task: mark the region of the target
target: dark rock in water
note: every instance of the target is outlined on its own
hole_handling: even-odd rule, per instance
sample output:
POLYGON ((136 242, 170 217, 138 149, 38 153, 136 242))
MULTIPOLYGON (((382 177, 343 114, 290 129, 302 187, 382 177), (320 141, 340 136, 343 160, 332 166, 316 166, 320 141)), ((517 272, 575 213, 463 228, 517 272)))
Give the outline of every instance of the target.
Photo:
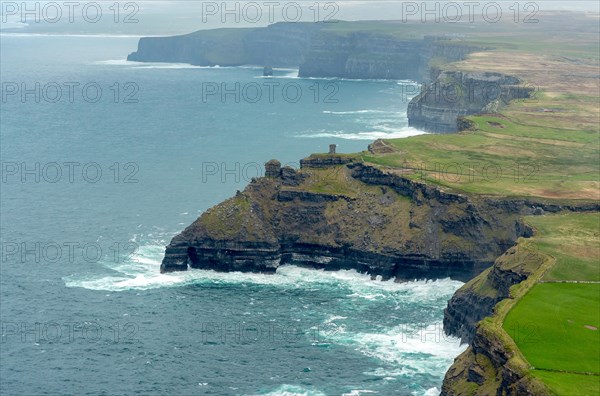
POLYGON ((268 77, 273 76, 273 68, 268 66, 265 66, 263 70, 263 76, 268 77))

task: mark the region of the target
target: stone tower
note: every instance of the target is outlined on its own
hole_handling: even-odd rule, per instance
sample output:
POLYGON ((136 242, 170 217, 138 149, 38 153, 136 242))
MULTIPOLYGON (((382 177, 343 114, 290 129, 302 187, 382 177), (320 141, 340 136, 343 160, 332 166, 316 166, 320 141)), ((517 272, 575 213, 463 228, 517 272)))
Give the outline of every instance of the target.
POLYGON ((265 177, 269 177, 276 178, 280 177, 281 173, 281 164, 278 160, 274 159, 272 159, 265 164, 265 177))
POLYGON ((330 144, 329 147, 329 154, 336 154, 336 145, 334 144, 330 144))

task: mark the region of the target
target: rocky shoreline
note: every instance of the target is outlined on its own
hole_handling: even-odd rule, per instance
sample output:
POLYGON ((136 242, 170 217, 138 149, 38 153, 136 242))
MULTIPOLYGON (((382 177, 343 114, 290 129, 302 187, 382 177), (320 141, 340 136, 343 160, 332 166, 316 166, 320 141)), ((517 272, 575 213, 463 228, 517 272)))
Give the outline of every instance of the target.
POLYGON ((425 184, 363 162, 358 158, 331 154, 312 156, 301 161, 302 167, 299 171, 281 166, 275 160, 267 162, 266 177, 255 179, 241 193, 207 211, 167 245, 160 272, 185 271, 191 268, 231 271, 274 273, 281 265, 294 265, 327 270, 351 269, 388 279, 402 280, 452 278, 468 282, 455 293, 444 312, 444 331, 471 345, 454 363, 446 374, 442 395, 460 395, 464 386, 478 390, 478 394, 546 394, 543 385, 526 375, 526 370, 511 365, 514 353, 496 327, 482 326, 483 319, 493 314, 498 304, 511 297, 511 287, 524 281, 541 266, 545 258, 537 252, 521 248, 522 242, 533 235, 533 230, 522 221, 523 216, 565 211, 600 211, 600 203, 562 205, 527 199, 496 199, 463 195, 425 184), (338 185, 338 191, 322 191, 322 183, 338 185))
POLYGON ((449 276, 464 280, 472 278, 528 231, 518 220, 519 215, 533 213, 535 206, 525 207, 513 213, 492 207, 484 201, 475 202, 463 195, 448 192, 357 162, 340 165, 330 157, 310 158, 302 161, 302 169, 298 172, 284 168, 277 177, 267 177, 253 180, 248 187, 233 198, 209 210, 173 240, 167 247, 160 271, 166 272, 185 270, 189 267, 230 271, 274 272, 280 265, 293 264, 333 270, 352 268, 388 279, 394 277, 409 279, 431 277, 432 272, 442 277, 449 276), (336 193, 311 191, 311 186, 327 177, 348 177, 353 189, 336 193))
MULTIPOLYGON (((519 360, 516 348, 492 319, 500 307, 512 298, 511 287, 525 283, 545 263, 546 257, 523 248, 522 242, 533 235, 533 230, 522 221, 523 216, 548 213, 600 211, 599 203, 560 203, 534 198, 504 198, 462 194, 414 180, 398 170, 367 164, 356 156, 330 155, 312 155, 302 160, 300 170, 280 166, 277 161, 269 161, 264 178, 256 179, 234 197, 210 209, 170 242, 165 252, 160 272, 184 271, 189 268, 274 273, 279 266, 291 264, 329 270, 352 269, 389 279, 403 280, 450 277, 468 282, 451 298, 444 312, 444 329, 447 334, 459 337, 470 346, 447 371, 441 395, 477 394, 542 395, 549 393, 544 385, 529 376, 519 360)), ((519 78, 501 73, 444 70, 437 65, 464 59, 471 53, 486 50, 438 37, 403 40, 386 35, 369 33, 333 34, 317 23, 309 28, 277 24, 263 29, 253 29, 231 43, 242 55, 221 65, 257 64, 278 67, 299 67, 299 76, 316 77, 411 79, 423 82, 421 93, 410 101, 407 113, 410 126, 431 132, 450 133, 469 128, 469 123, 463 116, 495 112, 511 100, 531 97, 533 93, 519 78), (244 55, 249 47, 254 49, 253 59, 244 55), (299 29, 303 33, 295 36, 290 29, 299 29)), ((215 45, 209 34, 199 32, 177 38, 142 38, 137 52, 128 58, 137 61, 182 62, 204 65, 218 64, 206 56, 215 45)), ((385 142, 377 141, 369 149, 386 152, 385 142)))
POLYGON ((497 259, 493 266, 470 281, 457 291, 449 302, 444 314, 444 329, 447 334, 458 336, 469 343, 469 348, 456 359, 445 375, 441 396, 457 396, 465 394, 478 395, 547 395, 551 394, 544 384, 529 374, 529 368, 514 342, 502 328, 503 320, 512 303, 519 298, 514 294, 524 294, 533 282, 529 280, 544 271, 553 259, 533 248, 526 239, 522 239, 497 259), (519 285, 520 291, 510 290, 514 285, 519 285))
MULTIPOLYGON (((292 264, 330 270, 349 268, 388 278, 412 279, 429 276, 433 273, 468 280, 492 264, 496 258, 516 243, 518 238, 531 236, 532 230, 522 222, 521 217, 561 211, 600 211, 599 204, 562 205, 527 199, 494 199, 469 196, 447 191, 362 162, 356 158, 346 158, 333 154, 310 157, 301 161, 301 169, 297 171, 288 167, 280 168, 277 161, 271 161, 265 173, 269 176, 252 180, 246 189, 230 199, 210 209, 170 242, 161 266, 161 272, 184 271, 190 268, 214 269, 220 271, 244 271, 272 273, 281 265, 292 264), (338 184, 341 179, 344 183, 337 192, 318 191, 321 184, 338 184)), ((493 306, 493 302, 480 301, 473 305, 493 306)), ((451 331, 467 340, 465 333, 451 331)), ((505 276, 494 272, 501 280, 505 276)), ((466 334, 472 336, 472 328, 466 334)))
POLYGON ((207 30, 179 36, 165 37, 145 37, 140 39, 137 50, 128 56, 128 61, 187 63, 199 66, 231 66, 254 65, 269 67, 298 67, 300 77, 362 79, 407 79, 428 83, 423 89, 421 94, 412 100, 408 109, 409 125, 427 131, 441 133, 458 131, 457 119, 463 115, 479 113, 494 103, 509 100, 527 95, 527 91, 515 88, 520 81, 512 77, 491 73, 443 73, 435 64, 464 60, 469 54, 487 49, 442 36, 426 36, 419 38, 399 38, 393 35, 359 30, 344 34, 327 29, 327 23, 277 23, 264 28, 244 29, 230 29, 229 33, 216 30, 207 30), (469 84, 469 91, 462 93, 460 98, 450 92, 461 84, 469 84))

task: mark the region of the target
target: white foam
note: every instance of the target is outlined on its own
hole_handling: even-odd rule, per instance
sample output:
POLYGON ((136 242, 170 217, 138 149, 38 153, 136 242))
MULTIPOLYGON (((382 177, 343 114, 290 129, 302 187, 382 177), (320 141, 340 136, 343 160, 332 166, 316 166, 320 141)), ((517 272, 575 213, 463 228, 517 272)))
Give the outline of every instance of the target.
MULTIPOLYGON (((164 274, 158 272, 164 252, 165 240, 157 240, 153 243, 142 245, 131 259, 117 264, 105 263, 106 267, 115 273, 108 275, 74 275, 64 278, 66 286, 114 292, 129 290, 143 290, 168 287, 178 287, 191 284, 202 285, 238 285, 243 284, 266 285, 280 289, 283 293, 298 290, 316 291, 336 289, 358 304, 376 301, 395 304, 397 308, 409 303, 433 307, 442 305, 461 286, 462 282, 446 279, 405 282, 386 281, 352 270, 326 271, 292 266, 281 266, 274 275, 235 272, 223 273, 207 270, 194 270, 164 274)), ((460 340, 443 334, 442 323, 404 324, 388 327, 375 323, 364 332, 352 332, 352 325, 356 319, 345 313, 330 313, 321 323, 323 342, 351 348, 381 363, 365 374, 391 381, 420 374, 442 376, 457 355, 464 351, 466 345, 460 345, 460 340)), ((316 395, 321 396, 322 392, 293 385, 283 385, 266 395, 316 395)), ((372 392, 368 390, 354 390, 346 395, 359 395, 372 392)), ((418 394, 432 395, 438 392, 435 387, 418 394)), ((148 236, 134 235, 131 240, 147 240, 148 236)))
POLYGON ((287 71, 288 73, 284 75, 263 76, 256 76, 256 78, 275 79, 298 79, 298 70, 296 69, 272 69, 275 71, 287 71))
POLYGON ((393 114, 393 112, 384 111, 380 110, 355 110, 353 111, 323 111, 323 114, 343 115, 356 114, 379 114, 386 113, 393 114))
MULTIPOLYGON (((331 343, 352 347, 357 351, 367 356, 380 361, 384 365, 364 374, 390 379, 400 377, 413 376, 417 374, 427 374, 438 373, 442 375, 452 363, 453 359, 466 349, 468 345, 461 345, 460 339, 447 336, 443 333, 442 323, 425 323, 421 324, 402 324, 395 327, 382 329, 381 332, 363 333, 356 333, 341 331, 330 331, 323 334, 331 343)), ((324 323, 325 328, 331 328, 330 324, 324 323)), ((431 289, 429 289, 429 294, 434 294, 431 289)))
POLYGON ((359 390, 351 390, 350 392, 342 394, 342 396, 360 396, 364 394, 369 394, 380 393, 375 391, 369 390, 365 390, 361 389, 359 390))
POLYGON ((411 127, 397 128, 399 129, 387 128, 387 131, 370 131, 360 132, 332 131, 323 131, 316 133, 294 135, 298 138, 335 138, 351 140, 368 140, 372 141, 378 139, 386 139, 403 138, 427 134, 427 132, 411 127))
POLYGON ((141 62, 129 61, 125 59, 115 59, 117 60, 112 60, 96 61, 91 64, 98 65, 121 66, 130 66, 143 65, 143 63, 141 62))
MULTIPOLYGON (((392 327, 383 327, 375 325, 366 332, 351 332, 350 322, 346 322, 346 318, 338 315, 331 315, 322 322, 321 327, 328 330, 322 333, 325 342, 350 347, 363 354, 379 361, 382 365, 364 374, 388 380, 393 380, 399 377, 411 377, 418 374, 442 375, 451 364, 454 358, 465 350, 467 346, 460 343, 460 339, 444 335, 442 323, 433 321, 421 323, 401 323, 392 327)), ((350 298, 361 298, 369 300, 395 301, 397 308, 409 304, 413 305, 438 306, 450 298, 463 282, 446 279, 397 283, 370 280, 347 273, 340 273, 337 277, 348 278, 347 284, 353 292, 350 298)), ((440 393, 434 388, 427 390, 427 395, 440 393)))
POLYGON ((54 33, 10 33, 0 32, 0 36, 13 37, 62 37, 85 38, 131 38, 154 37, 160 37, 158 36, 137 35, 129 34, 76 34, 54 33))
MULTIPOLYGON (((208 270, 193 269, 186 271, 160 274, 160 266, 167 239, 158 239, 145 245, 139 242, 140 246, 130 258, 119 263, 107 262, 103 265, 114 274, 97 276, 75 274, 64 278, 66 286, 105 291, 142 290, 166 287, 175 287, 191 284, 233 284, 248 283, 281 287, 286 289, 301 288, 311 289, 325 287, 343 288, 348 291, 348 297, 360 300, 394 299, 399 303, 409 301, 421 301, 442 296, 449 296, 463 283, 448 279, 408 282, 383 281, 379 278, 373 279, 368 275, 352 270, 325 271, 286 265, 278 268, 276 273, 271 275, 236 272, 225 273, 208 270), (430 292, 432 288, 437 289, 434 297, 430 292)), ((148 239, 148 236, 133 235, 130 241, 140 241, 148 239)), ((341 318, 336 316, 332 321, 341 318)), ((158 237, 166 235, 162 233, 158 237)))
MULTIPOLYGON (((7 29, 21 29, 25 28, 29 26, 29 24, 16 20, 12 19, 14 20, 8 20, 5 22, 0 23, 0 31, 7 29)), ((6 18, 6 16, 3 17, 6 18)))
POLYGON ((280 386, 275 390, 263 395, 270 396, 325 396, 325 393, 315 390, 308 389, 300 386, 285 384, 280 386))
POLYGON ((143 66, 136 66, 135 69, 221 69, 222 67, 217 65, 213 66, 198 66, 185 63, 157 63, 153 64, 147 63, 143 63, 143 66))
POLYGON ((220 69, 220 66, 195 66, 190 64, 184 63, 167 63, 155 62, 157 63, 131 61, 124 59, 118 59, 112 60, 99 61, 92 63, 96 65, 121 66, 128 66, 137 69, 220 69))

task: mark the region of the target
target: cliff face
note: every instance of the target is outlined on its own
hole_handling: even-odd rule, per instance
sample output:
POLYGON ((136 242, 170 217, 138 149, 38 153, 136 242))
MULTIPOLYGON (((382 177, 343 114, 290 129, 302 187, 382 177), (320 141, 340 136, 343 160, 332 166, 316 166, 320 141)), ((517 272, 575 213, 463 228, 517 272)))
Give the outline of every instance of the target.
POLYGON ((309 51, 300 67, 299 75, 305 77, 338 77, 354 79, 421 79, 427 66, 427 57, 422 55, 428 45, 422 40, 399 40, 391 36, 360 32, 343 35, 333 34, 329 32, 322 32, 313 38, 309 51))
POLYGON ((458 119, 463 116, 468 115, 497 112, 498 107, 512 100, 529 97, 532 91, 519 85, 521 81, 514 77, 498 73, 479 72, 444 71, 439 73, 433 83, 424 85, 419 95, 412 99, 408 106, 408 113, 409 126, 428 131, 442 133, 455 132, 459 130, 458 119))
POLYGON ((142 62, 158 62, 187 63, 199 66, 213 66, 218 64, 224 66, 239 65, 244 60, 243 45, 243 35, 250 30, 240 28, 240 32, 234 32, 224 41, 217 34, 204 34, 194 33, 180 36, 162 37, 145 37, 140 39, 137 51, 130 54, 126 60, 142 62))
POLYGON ((310 77, 362 79, 410 79, 423 82, 434 82, 423 86, 422 92, 409 103, 408 112, 409 125, 430 132, 454 132, 458 130, 457 120, 464 115, 492 112, 500 105, 516 98, 529 97, 529 91, 517 85, 521 82, 516 78, 496 73, 468 73, 453 71, 442 71, 440 65, 465 59, 470 53, 486 49, 442 37, 426 36, 422 38, 403 39, 393 35, 359 30, 341 33, 330 29, 323 23, 277 23, 264 28, 244 29, 221 29, 200 31, 181 36, 140 39, 138 50, 128 56, 128 60, 144 62, 174 62, 205 66, 215 66, 264 65, 274 67, 299 67, 299 76, 310 77))
MULTIPOLYGON (((484 318, 491 315, 496 304, 509 296, 510 287, 521 282, 527 278, 537 266, 539 258, 535 252, 512 247, 496 260, 494 265, 470 281, 455 293, 444 312, 444 329, 447 334, 460 337, 463 342, 472 343, 475 336, 477 323, 484 318)), ((532 236, 528 230, 522 233, 527 236, 532 236)))
POLYGON ((313 36, 323 28, 323 24, 307 24, 285 23, 278 23, 262 29, 256 29, 249 32, 243 39, 245 55, 244 63, 255 65, 266 65, 274 67, 297 67, 303 62, 304 57, 308 50, 313 36))
POLYGON ((484 49, 480 47, 466 45, 439 37, 427 36, 421 39, 400 39, 395 36, 362 32, 346 34, 337 34, 327 31, 322 31, 313 37, 309 51, 300 67, 299 76, 314 77, 339 77, 353 79, 410 79, 420 81, 428 81, 431 75, 430 68, 432 61, 441 63, 458 61, 466 58, 467 54, 484 49))
MULTIPOLYGON (((600 210, 600 204, 594 203, 578 206, 539 202, 531 199, 498 199, 466 196, 412 180, 403 171, 380 168, 364 163, 353 155, 312 155, 301 161, 302 169, 297 171, 273 161, 267 162, 266 177, 253 180, 243 192, 209 210, 170 242, 161 265, 161 272, 182 271, 194 268, 228 271, 275 272, 280 265, 292 264, 328 270, 353 269, 382 277, 404 279, 452 277, 470 281, 454 294, 444 313, 444 329, 448 334, 460 337, 471 345, 454 363, 446 374, 442 395, 546 395, 547 391, 544 385, 527 374, 529 369, 514 343, 502 328, 501 305, 516 300, 515 289, 547 270, 548 257, 526 243, 534 231, 520 220, 525 215, 540 215, 546 212, 600 210)), ((383 143, 372 145, 374 150, 383 143)))
POLYGON ((521 241, 496 260, 494 265, 466 284, 452 297, 445 312, 444 329, 448 334, 462 337, 463 341, 469 341, 470 347, 457 358, 446 374, 442 389, 442 396, 475 395, 546 395, 551 394, 542 383, 528 374, 529 368, 520 354, 518 348, 502 328, 503 317, 509 309, 506 303, 515 298, 510 288, 515 285, 524 283, 535 273, 544 270, 550 258, 537 250, 531 244, 521 241))
POLYGON ((143 62, 162 62, 185 63, 201 66, 215 66, 266 65, 274 67, 297 67, 301 62, 308 49, 313 34, 323 28, 323 24, 291 23, 277 23, 264 28, 228 29, 204 30, 185 35, 168 37, 148 37, 140 39, 137 51, 130 54, 127 60, 143 62))
POLYGON ((482 49, 437 37, 429 37, 409 39, 401 39, 393 35, 377 34, 367 31, 361 31, 359 25, 355 32, 341 34, 329 29, 326 23, 277 23, 264 28, 244 29, 222 29, 199 31, 184 36, 140 38, 138 50, 128 56, 128 60, 144 62, 177 62, 205 66, 220 65, 225 66, 254 65, 265 65, 275 67, 300 67, 299 75, 305 77, 334 77, 354 79, 411 79, 425 81, 430 77, 429 64, 432 59, 439 63, 463 60, 469 53, 482 49))
POLYGON ((274 272, 280 265, 293 264, 329 269, 351 268, 388 278, 412 279, 421 277, 434 278, 448 276, 468 280, 490 264, 519 237, 530 231, 517 220, 520 215, 533 212, 533 208, 523 207, 513 213, 487 204, 484 200, 474 201, 465 196, 444 191, 362 163, 352 158, 333 156, 312 157, 303 161, 303 169, 299 172, 284 167, 276 177, 255 179, 243 192, 204 213, 199 219, 172 240, 167 248, 161 267, 162 272, 186 270, 190 267, 229 271, 274 272))

